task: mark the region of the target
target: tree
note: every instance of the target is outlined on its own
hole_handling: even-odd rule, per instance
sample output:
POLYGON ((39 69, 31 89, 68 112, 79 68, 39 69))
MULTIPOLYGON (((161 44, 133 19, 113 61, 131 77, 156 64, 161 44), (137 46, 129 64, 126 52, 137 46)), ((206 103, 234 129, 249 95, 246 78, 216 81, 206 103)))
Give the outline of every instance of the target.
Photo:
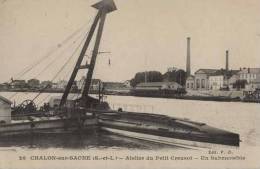
POLYGON ((30 79, 30 81, 29 79, 27 83, 30 88, 39 88, 40 82, 38 79, 30 79))
POLYGON ((42 81, 40 85, 41 88, 52 88, 53 83, 50 81, 42 81))
POLYGON ((132 87, 134 87, 138 84, 144 82, 145 82, 145 75, 146 77, 147 82, 162 82, 163 78, 162 74, 160 73, 162 72, 156 71, 148 71, 146 72, 140 72, 136 73, 134 78, 130 80, 130 83, 132 87))
POLYGON ((164 81, 173 82, 171 81, 176 82, 181 85, 184 86, 186 82, 186 72, 184 70, 180 69, 173 71, 169 71, 164 74, 163 77, 163 79, 164 81))

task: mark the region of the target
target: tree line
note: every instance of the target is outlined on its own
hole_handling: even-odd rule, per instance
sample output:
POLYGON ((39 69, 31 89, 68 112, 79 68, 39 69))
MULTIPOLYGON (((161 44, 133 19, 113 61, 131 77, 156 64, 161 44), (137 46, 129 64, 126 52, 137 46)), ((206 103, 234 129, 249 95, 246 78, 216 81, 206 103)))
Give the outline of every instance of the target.
POLYGON ((183 86, 185 85, 186 81, 186 73, 184 70, 180 69, 172 71, 169 71, 163 74, 161 72, 157 71, 153 71, 139 72, 135 74, 134 79, 133 77, 130 81, 131 86, 134 87, 138 84, 146 81, 147 82, 176 82, 183 86))

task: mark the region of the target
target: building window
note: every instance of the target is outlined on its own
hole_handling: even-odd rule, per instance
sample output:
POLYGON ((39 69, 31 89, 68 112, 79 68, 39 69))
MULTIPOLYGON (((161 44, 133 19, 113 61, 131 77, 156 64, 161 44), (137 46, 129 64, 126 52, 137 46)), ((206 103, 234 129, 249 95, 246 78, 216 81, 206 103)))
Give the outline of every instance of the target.
POLYGON ((191 89, 193 89, 193 83, 191 83, 191 89))
POLYGON ((200 80, 198 79, 196 79, 196 87, 197 89, 200 88, 200 80))
POLYGON ((187 88, 189 88, 189 83, 187 83, 187 88))
POLYGON ((205 88, 205 79, 202 79, 201 82, 201 88, 205 88))

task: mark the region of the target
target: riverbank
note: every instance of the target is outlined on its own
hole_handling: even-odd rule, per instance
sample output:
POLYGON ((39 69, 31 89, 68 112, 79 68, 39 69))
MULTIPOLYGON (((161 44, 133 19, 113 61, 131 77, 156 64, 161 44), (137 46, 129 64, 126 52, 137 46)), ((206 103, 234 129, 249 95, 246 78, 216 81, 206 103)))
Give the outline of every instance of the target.
MULTIPOLYGON (((192 100, 174 99, 152 98, 143 97, 123 96, 109 95, 104 97, 104 100, 107 101, 113 110, 117 110, 122 107, 123 111, 143 112, 160 114, 177 117, 178 118, 187 118, 193 121, 203 122, 216 127, 225 129, 237 133, 241 134, 241 147, 255 146, 260 144, 260 134, 256 127, 258 123, 260 116, 259 112, 260 104, 245 103, 237 102, 226 102, 206 101, 192 100)), ((56 96, 61 96, 61 93, 43 93, 34 101, 37 106, 42 106, 44 102, 48 102, 51 97, 56 96)), ((38 93, 18 93, 10 100, 15 101, 17 105, 27 99, 31 99, 35 97, 38 93)), ((10 98, 15 93, 5 92, 0 92, 0 94, 6 98, 10 98)))
MULTIPOLYGON (((192 100, 208 101, 229 102, 245 102, 260 103, 260 99, 253 99, 245 98, 243 91, 205 91, 197 91, 193 90, 191 91, 187 91, 187 93, 182 95, 174 94, 157 93, 153 92, 149 92, 149 94, 139 95, 132 93, 130 89, 118 89, 114 90, 110 89, 111 90, 106 90, 101 93, 105 95, 126 96, 144 97, 155 98, 166 98, 171 99, 192 100)), ((11 89, 7 90, 0 90, 0 92, 14 92, 35 93, 62 93, 65 91, 62 89, 49 89, 42 91, 44 90, 38 89, 11 89)), ((95 90, 90 90, 90 94, 99 94, 99 91, 95 90)), ((76 90, 69 92, 76 94, 76 93, 80 93, 80 91, 74 91, 76 90)))

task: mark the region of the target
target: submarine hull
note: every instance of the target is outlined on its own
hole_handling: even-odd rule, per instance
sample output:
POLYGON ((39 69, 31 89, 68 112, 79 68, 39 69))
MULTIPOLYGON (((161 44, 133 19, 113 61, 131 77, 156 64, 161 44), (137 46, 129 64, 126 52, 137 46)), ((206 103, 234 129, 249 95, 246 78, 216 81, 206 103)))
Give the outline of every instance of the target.
POLYGON ((120 112, 121 113, 107 114, 103 114, 99 115, 99 124, 101 129, 118 134, 124 135, 130 137, 161 143, 173 145, 187 146, 207 148, 221 147, 226 146, 231 146, 238 147, 240 142, 239 136, 238 134, 227 131, 209 126, 204 123, 199 123, 184 119, 175 118, 167 116, 146 113, 120 112))

